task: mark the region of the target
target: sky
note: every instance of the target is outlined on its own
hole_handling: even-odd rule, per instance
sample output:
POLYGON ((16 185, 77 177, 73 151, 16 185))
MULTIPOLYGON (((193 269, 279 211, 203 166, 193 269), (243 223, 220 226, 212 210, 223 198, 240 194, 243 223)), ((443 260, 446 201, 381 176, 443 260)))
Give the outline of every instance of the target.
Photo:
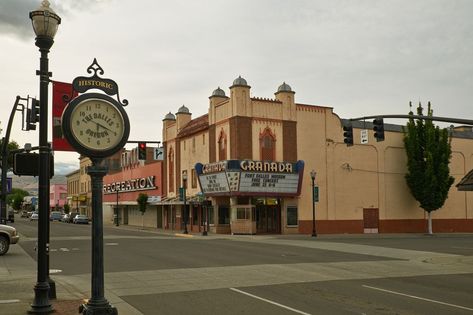
MULTIPOLYGON (((175 0, 171 1, 151 0, 50 0, 51 7, 63 18, 49 56, 49 68, 53 75, 52 80, 71 82, 76 76, 89 76, 86 70, 95 57, 106 73, 102 77, 114 79, 120 88, 120 97, 130 101, 126 108, 131 124, 130 140, 161 141, 162 120, 168 112, 176 113, 180 106, 187 105, 194 118, 208 113, 209 95, 220 86, 227 94, 234 79, 241 75, 251 87, 251 97, 273 98, 278 86, 285 82, 294 90, 297 103, 331 107, 341 119, 384 114, 408 114, 409 102, 426 104, 431 101, 435 116, 473 119, 473 1, 467 0, 296 0, 292 1, 268 0, 175 0)), ((28 14, 39 7, 40 0, 0 0, 0 127, 5 130, 16 96, 39 97, 39 79, 35 74, 39 66, 39 52, 34 43, 34 34, 28 14)), ((20 112, 15 118, 10 137, 22 146, 26 143, 38 144, 38 131, 21 131, 21 117, 20 112)), ((55 152, 56 173, 67 173, 79 167, 78 154, 68 152, 55 152)), ((51 111, 51 92, 48 105, 51 111)))

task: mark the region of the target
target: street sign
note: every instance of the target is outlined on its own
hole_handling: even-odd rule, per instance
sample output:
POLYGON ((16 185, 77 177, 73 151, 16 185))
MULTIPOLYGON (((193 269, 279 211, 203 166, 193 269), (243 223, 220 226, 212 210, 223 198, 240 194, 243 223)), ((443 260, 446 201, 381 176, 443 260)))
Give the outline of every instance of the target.
POLYGON ((361 144, 368 144, 368 130, 366 129, 362 129, 360 133, 361 138, 360 140, 361 144))
POLYGON ((318 186, 314 186, 313 196, 313 200, 314 202, 318 202, 319 200, 319 188, 318 186))
POLYGON ((163 149, 162 147, 158 148, 154 148, 153 155, 154 160, 164 160, 164 156, 163 149))
POLYGON ((7 193, 11 193, 12 191, 12 179, 11 177, 7 177, 7 193))

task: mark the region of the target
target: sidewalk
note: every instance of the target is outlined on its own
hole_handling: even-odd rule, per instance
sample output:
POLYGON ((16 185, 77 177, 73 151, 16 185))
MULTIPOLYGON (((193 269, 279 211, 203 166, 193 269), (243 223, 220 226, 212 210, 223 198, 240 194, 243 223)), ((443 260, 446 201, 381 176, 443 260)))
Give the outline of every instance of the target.
MULTIPOLYGON (((0 314, 5 315, 25 315, 31 308, 31 304, 34 299, 34 287, 36 283, 36 263, 19 245, 12 245, 7 255, 0 256, 0 314)), ((84 299, 76 293, 71 292, 71 288, 65 288, 61 283, 56 282, 57 299, 49 301, 55 310, 54 314, 63 315, 78 314, 78 308, 80 304, 84 303, 84 299)))

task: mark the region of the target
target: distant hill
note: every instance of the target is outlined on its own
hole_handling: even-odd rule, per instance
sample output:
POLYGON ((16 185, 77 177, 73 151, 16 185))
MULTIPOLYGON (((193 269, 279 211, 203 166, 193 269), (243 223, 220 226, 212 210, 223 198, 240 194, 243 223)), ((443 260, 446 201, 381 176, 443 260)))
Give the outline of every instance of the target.
MULTIPOLYGON (((38 185, 38 177, 26 176, 17 176, 10 172, 7 176, 12 178, 13 188, 18 188, 27 191, 32 195, 37 195, 38 185)), ((67 180, 65 175, 56 175, 50 180, 50 184, 66 184, 67 180)))

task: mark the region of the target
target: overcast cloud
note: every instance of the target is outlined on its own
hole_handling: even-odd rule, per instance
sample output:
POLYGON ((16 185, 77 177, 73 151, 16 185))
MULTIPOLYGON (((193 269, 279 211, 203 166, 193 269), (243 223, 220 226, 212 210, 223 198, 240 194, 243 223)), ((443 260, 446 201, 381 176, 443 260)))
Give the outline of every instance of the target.
MULTIPOLYGON (((131 139, 161 141, 162 118, 169 111, 174 113, 184 103, 196 117, 206 113, 208 108, 208 97, 218 85, 228 93, 233 80, 241 74, 252 87, 252 96, 273 98, 278 86, 285 80, 296 92, 296 102, 333 107, 336 114, 343 118, 383 114, 407 114, 409 101, 431 101, 436 115, 472 119, 473 69, 473 1, 436 0, 398 1, 386 0, 354 1, 281 1, 277 0, 203 1, 153 1, 149 0, 71 1, 51 1, 51 7, 63 18, 49 57, 53 80, 71 82, 75 76, 86 75, 86 69, 95 57, 106 72, 104 77, 112 78, 119 84, 121 97, 131 101, 127 109, 131 122, 131 139)), ((38 0, 0 0, 0 67, 2 74, 0 89, 0 119, 4 129, 16 95, 37 95, 39 82, 34 73, 39 66, 39 53, 34 44, 34 36, 27 13, 40 5, 38 0)), ((19 122, 15 122, 12 138, 20 143, 37 141, 37 132, 21 132, 19 122)), ((77 156, 69 153, 56 153, 56 161, 77 163, 77 156)))

